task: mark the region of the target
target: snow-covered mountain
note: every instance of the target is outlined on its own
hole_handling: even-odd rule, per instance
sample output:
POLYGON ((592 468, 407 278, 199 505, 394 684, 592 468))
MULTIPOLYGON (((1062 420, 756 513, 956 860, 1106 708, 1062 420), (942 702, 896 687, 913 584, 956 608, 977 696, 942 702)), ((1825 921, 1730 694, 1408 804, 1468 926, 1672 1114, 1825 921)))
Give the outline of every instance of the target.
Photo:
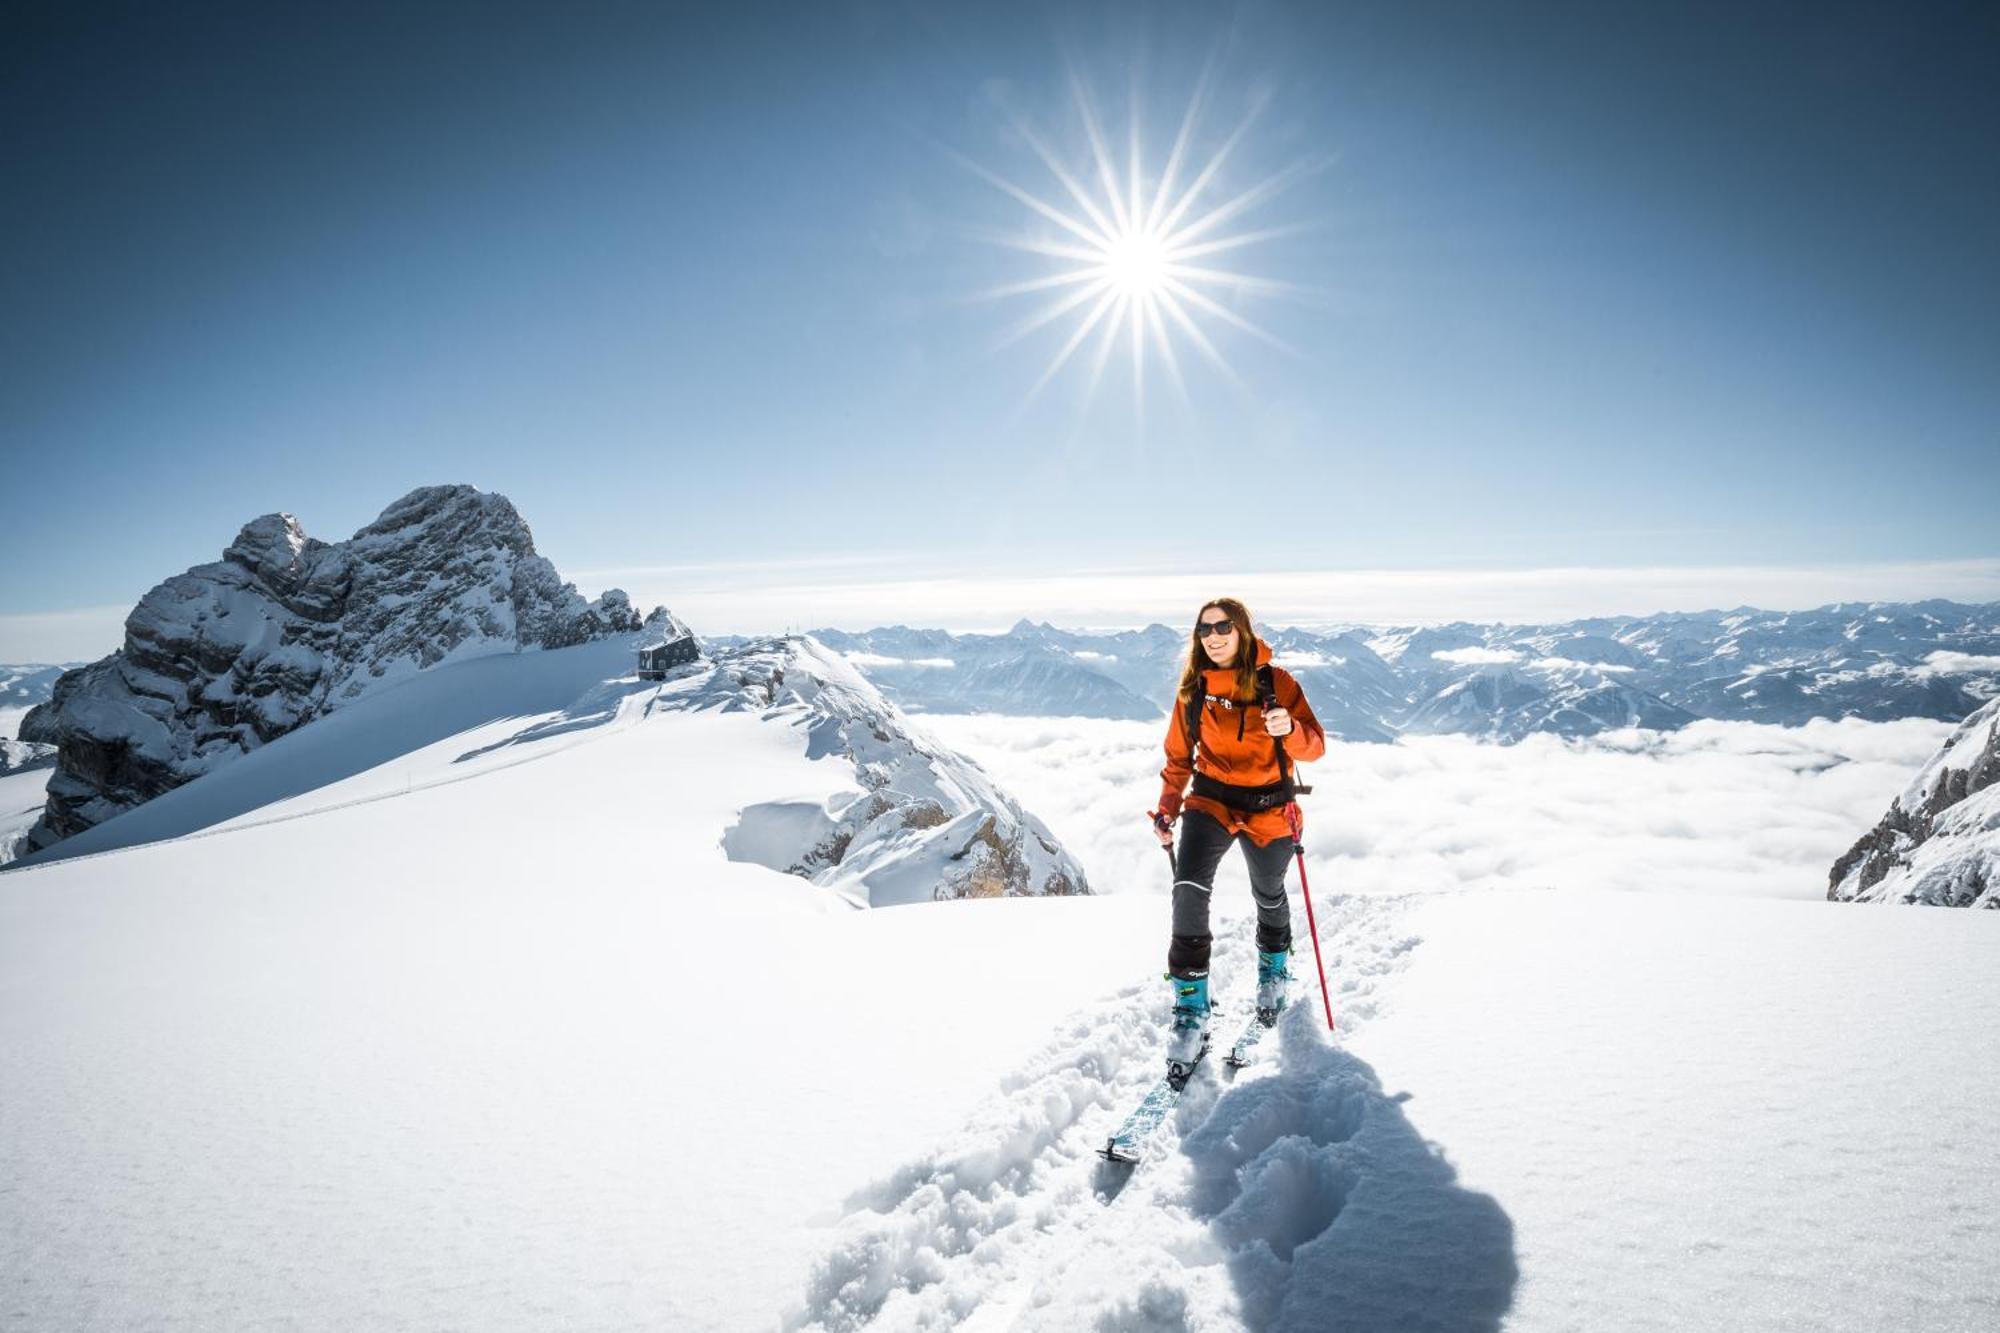
POLYGON ((990 711, 1023 715, 1050 714, 1146 719, 1158 716, 1159 707, 1127 685, 1117 644, 1101 650, 1068 646, 1085 638, 1024 621, 1004 635, 954 634, 889 626, 854 635, 836 630, 816 630, 815 637, 838 649, 902 707, 912 712, 957 712, 990 711))
POLYGON ((50 745, 0 738, 0 774, 23 772, 41 768, 53 768, 56 756, 56 748, 50 745))
POLYGON ((738 860, 798 875, 859 907, 953 898, 1088 894, 1085 872, 1042 822, 996 785, 978 765, 918 732, 839 654, 805 636, 768 640, 719 651, 649 683, 636 677, 634 646, 652 633, 642 629, 536 653, 462 657, 361 695, 334 711, 111 819, 22 857, 16 869, 296 816, 306 811, 451 783, 645 723, 648 741, 695 772, 708 770, 741 801, 694 834, 738 860), (700 743, 672 714, 745 714, 764 735, 747 751, 700 743), (720 776, 762 753, 740 776, 720 776))
POLYGON ((1470 671, 1453 675, 1400 720, 1400 731, 1411 734, 1462 734, 1514 742, 1529 734, 1588 735, 1619 726, 1672 730, 1695 720, 1695 715, 1629 685, 1592 664, 1546 658, 1510 666, 1473 659, 1470 671))
POLYGON ((56 665, 29 663, 25 664, 0 664, 0 709, 27 709, 47 700, 57 679, 66 671, 79 663, 56 665))
POLYGON ((168 579, 145 594, 126 621, 124 647, 93 664, 62 674, 49 699, 21 719, 21 738, 59 747, 43 816, 28 836, 31 846, 44 848, 153 799, 370 692, 446 662, 523 649, 556 648, 638 628, 641 619, 619 589, 588 603, 535 549, 529 527, 505 497, 459 485, 424 487, 407 494, 343 543, 308 537, 291 515, 268 514, 245 525, 220 559, 168 579))
POLYGON ((14 859, 24 843, 28 831, 38 819, 46 799, 46 788, 55 766, 56 752, 54 746, 0 738, 0 868, 14 859))
POLYGON ((1026 812, 974 763, 906 727, 897 710, 845 658, 808 637, 792 637, 723 650, 705 674, 672 699, 672 708, 751 708, 806 732, 806 757, 839 756, 852 764, 856 787, 819 800, 779 799, 747 804, 723 837, 729 857, 805 876, 876 906, 940 899, 1088 893, 1085 873, 1038 818, 1026 812))
MULTIPOLYGON (((1261 627, 1281 663, 1298 676, 1323 724, 1340 740, 1389 740, 1400 734, 1463 734, 1510 743, 1532 734, 1586 735, 1627 725, 1672 730, 1704 717, 1798 725, 1815 718, 1957 718, 2000 692, 2000 604, 1973 606, 1931 600, 1914 604, 1836 604, 1801 613, 1747 609, 1525 625, 1261 627)), ((1115 633, 1068 631, 1024 620, 1004 634, 987 635, 892 627, 857 633, 817 630, 892 698, 913 711, 1159 718, 1169 706, 1186 647, 1185 632, 1162 625, 1115 633)))
POLYGON ((1836 862, 1829 875, 1829 899, 2000 908, 2000 698, 1995 698, 1967 717, 1896 799, 1877 826, 1836 862))
POLYGON ((15 739, 21 719, 28 711, 50 699, 55 682, 64 672, 82 664, 70 663, 57 665, 29 663, 25 664, 0 664, 0 739, 15 739))

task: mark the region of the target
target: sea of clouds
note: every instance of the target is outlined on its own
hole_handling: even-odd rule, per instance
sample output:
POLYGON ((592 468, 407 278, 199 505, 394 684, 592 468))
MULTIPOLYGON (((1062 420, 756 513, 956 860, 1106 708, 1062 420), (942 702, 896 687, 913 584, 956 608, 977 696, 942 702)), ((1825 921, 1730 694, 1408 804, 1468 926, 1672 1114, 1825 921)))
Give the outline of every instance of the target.
MULTIPOLYGON (((1895 796, 1950 732, 1952 723, 1918 719, 1878 723, 1847 719, 1791 727, 1705 720, 1675 732, 1627 729, 1578 740, 1538 735, 1511 746, 1454 737, 1404 738, 1392 744, 1332 743, 1325 758, 1302 771, 1316 790, 1305 798, 1307 865, 1314 895, 1532 887, 1824 898, 1831 863, 1875 824, 1895 796)), ((1094 892, 1166 891, 1172 877, 1145 814, 1158 800, 1165 723, 933 714, 911 720, 978 761, 1082 859, 1094 892)), ((1216 908, 1227 915, 1249 904, 1241 857, 1231 854, 1218 881, 1216 908)))

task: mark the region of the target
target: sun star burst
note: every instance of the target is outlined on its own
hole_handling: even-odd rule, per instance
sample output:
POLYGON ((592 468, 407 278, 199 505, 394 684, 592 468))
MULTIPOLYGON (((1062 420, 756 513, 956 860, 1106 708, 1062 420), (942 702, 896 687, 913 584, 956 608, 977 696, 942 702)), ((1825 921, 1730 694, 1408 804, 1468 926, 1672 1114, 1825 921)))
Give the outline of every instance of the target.
POLYGON ((1054 271, 980 293, 989 300, 1041 296, 1040 306, 1014 323, 996 344, 1002 348, 1048 329, 1059 343, 1024 401, 1025 408, 1091 343, 1085 401, 1093 399, 1108 363, 1121 345, 1129 358, 1135 411, 1142 413, 1149 355, 1156 357, 1183 403, 1190 397, 1176 343, 1191 349, 1229 383, 1242 385, 1210 330, 1229 329, 1290 353, 1293 349, 1232 307, 1236 296, 1302 295, 1306 288, 1213 265, 1211 257, 1299 232, 1300 225, 1237 230, 1240 219, 1325 162, 1299 161, 1223 199, 1212 198, 1216 182, 1265 107, 1258 98, 1197 172, 1188 170, 1191 147, 1211 83, 1212 63, 1196 86, 1159 175, 1150 179, 1143 157, 1137 96, 1133 98, 1123 161, 1116 160, 1082 80, 1072 73, 1069 89, 1083 130, 1084 167, 1074 170, 1022 116, 1009 113, 1014 127, 1061 191, 1047 199, 957 154, 958 160, 1045 223, 1042 233, 989 235, 995 243, 1051 261, 1054 271))

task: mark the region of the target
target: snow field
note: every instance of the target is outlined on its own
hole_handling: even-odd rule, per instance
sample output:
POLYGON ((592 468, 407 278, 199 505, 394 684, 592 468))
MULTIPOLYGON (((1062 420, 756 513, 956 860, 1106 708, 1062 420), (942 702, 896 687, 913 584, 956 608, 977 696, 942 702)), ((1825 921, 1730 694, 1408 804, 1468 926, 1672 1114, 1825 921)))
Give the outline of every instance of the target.
MULTIPOLYGON (((787 1329, 1190 1328, 1324 1327, 1292 1294, 1300 1271, 1336 1273, 1346 1310, 1361 1316, 1406 1310, 1410 1283, 1427 1290, 1434 1309, 1493 1315, 1503 1309, 1513 1270, 1505 1218, 1491 1202, 1457 1188, 1368 1067, 1327 1040, 1317 988, 1306 963, 1278 1035, 1259 1045, 1260 1063, 1231 1075, 1220 1054, 1250 1015, 1255 966, 1247 919, 1233 912, 1218 935, 1215 968, 1221 1004, 1216 1043, 1147 1160, 1138 1169, 1104 1163, 1095 1153, 1159 1074, 1159 1039, 1168 1006, 1166 983, 1149 978, 1080 1012, 954 1136, 853 1196, 835 1242, 814 1268, 803 1305, 787 1315, 787 1329)), ((1379 984, 1400 970, 1416 942, 1396 926, 1405 903, 1351 896, 1322 904, 1343 1035, 1373 1013, 1379 984)))
MULTIPOLYGON (((2000 942, 1995 915, 1823 903, 1825 868, 1936 746, 1938 724, 1702 727, 1498 749, 1452 739, 1336 749, 1312 774, 1310 866, 1340 1035, 1326 1040, 1299 903, 1293 1004, 1252 1068, 1230 1076, 1215 1051, 1136 1172, 1094 1154, 1159 1070, 1168 874, 1140 815, 1157 797, 1157 726, 925 716, 919 724, 975 756, 1080 856, 1104 898, 949 903, 859 912, 838 895, 724 854, 722 839, 746 805, 819 802, 852 784, 843 762, 807 760, 804 734, 749 713, 663 711, 663 692, 610 676, 596 646, 462 663, 394 687, 99 829, 100 853, 0 875, 0 1317, 24 1327, 1320 1330, 1987 1329, 2000 1322, 2000 1164, 1984 1127, 2000 1083, 2000 1050, 1980 1018, 2000 942)), ((1214 894, 1219 1045, 1248 1017, 1253 965, 1242 858, 1229 857, 1214 894)))
MULTIPOLYGON (((9 872, 0 890, 0 1166, 12 1189, 0 1218, 0 1313, 26 1327, 202 1328, 278 1324, 344 1328, 770 1328, 816 1248, 806 1225, 921 1138, 941 1135, 1064 1016, 1151 963, 1157 941, 1123 924, 1143 900, 961 903, 955 913, 865 913, 801 880, 725 859, 720 836, 737 808, 776 795, 812 800, 848 780, 839 765, 805 762, 801 738, 740 711, 643 718, 615 709, 595 728, 566 727, 583 708, 483 724, 380 771, 369 767, 217 832, 9 872), (457 757, 484 749, 477 778, 453 781, 457 757), (542 738, 490 750, 506 733, 542 738)), ((296 734, 298 763, 322 760, 309 728, 296 734)), ((347 744, 333 717, 318 745, 347 744)))
POLYGON ((1409 1109, 1446 1150, 1465 1184, 1501 1201, 1515 1225, 1523 1275, 1509 1329, 1972 1330, 2000 1327, 2000 1277, 1989 1262, 2000 1224, 2000 1151, 1986 1127, 2000 1082, 2000 1046, 1971 995, 1990 980, 2000 949, 2000 922, 1989 913, 1686 896, 1506 892, 1456 895, 1420 905, 1408 927, 1422 936, 1421 963, 1397 983, 1392 1011, 1355 1034, 1350 1047, 1410 1094, 1409 1109))
MULTIPOLYGON (((1986 1260, 2000 1231, 2000 1153, 1982 1129, 2000 1080, 2000 1057, 1977 1006, 1961 1003, 1990 972, 2000 933, 1982 913, 1874 912, 1838 904, 1602 893, 1506 891, 1394 899, 1352 895, 1319 904, 1341 1035, 1326 1042, 1306 959, 1291 1007, 1254 1067, 1231 1078, 1212 1055, 1138 1170, 1103 1165, 1093 1152, 1154 1077, 1166 987, 1149 981, 1089 1007, 940 1145, 856 1194, 786 1328, 1755 1330, 1988 1330, 2000 1313, 2000 1280, 1986 1260)), ((1226 1042, 1247 1008, 1250 923, 1239 915, 1217 935, 1226 1042)))

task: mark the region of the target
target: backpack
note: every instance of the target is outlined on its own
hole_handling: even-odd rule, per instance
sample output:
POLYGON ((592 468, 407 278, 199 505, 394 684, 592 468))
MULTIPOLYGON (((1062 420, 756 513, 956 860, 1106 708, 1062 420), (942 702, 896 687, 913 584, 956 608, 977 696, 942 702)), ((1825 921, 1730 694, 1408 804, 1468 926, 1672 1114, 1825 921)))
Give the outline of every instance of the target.
MULTIPOLYGON (((1296 782, 1280 737, 1272 736, 1272 742, 1280 776, 1278 782, 1257 786, 1244 786, 1225 783, 1197 770, 1192 774, 1192 793, 1218 802, 1232 809, 1252 813, 1284 806, 1294 801, 1297 795, 1310 793, 1313 787, 1296 782)), ((1204 691, 1191 691, 1184 712, 1184 730, 1189 740, 1189 762, 1193 765, 1200 742, 1200 724, 1203 708, 1209 697, 1204 691)), ((1273 670, 1269 662, 1258 666, 1256 674, 1259 706, 1266 710, 1277 707, 1273 670)))

